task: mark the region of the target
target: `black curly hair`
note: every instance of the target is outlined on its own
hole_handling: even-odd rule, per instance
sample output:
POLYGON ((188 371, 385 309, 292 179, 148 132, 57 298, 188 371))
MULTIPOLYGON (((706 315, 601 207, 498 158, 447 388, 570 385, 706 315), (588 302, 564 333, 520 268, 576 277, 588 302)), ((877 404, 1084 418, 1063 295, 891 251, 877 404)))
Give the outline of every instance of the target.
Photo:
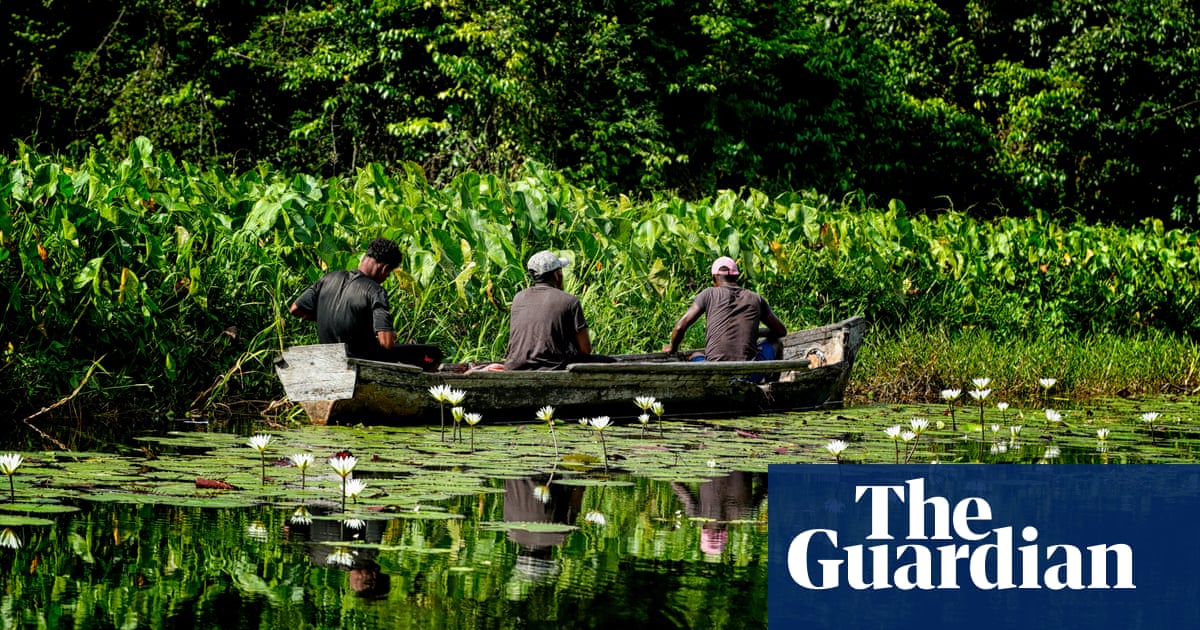
POLYGON ((370 257, 381 263, 393 267, 398 267, 402 259, 401 251, 395 242, 386 238, 380 237, 375 239, 370 243, 366 252, 366 256, 370 257))

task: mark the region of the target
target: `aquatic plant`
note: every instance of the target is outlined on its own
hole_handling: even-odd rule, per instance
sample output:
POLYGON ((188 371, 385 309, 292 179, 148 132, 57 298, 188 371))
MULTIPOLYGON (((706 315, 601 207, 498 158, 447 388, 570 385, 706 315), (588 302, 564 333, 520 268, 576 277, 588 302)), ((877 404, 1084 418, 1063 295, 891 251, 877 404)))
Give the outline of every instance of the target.
POLYGON ((474 430, 476 425, 481 421, 482 417, 480 413, 477 412, 465 413, 464 419, 471 429, 471 437, 470 448, 471 452, 474 452, 474 430))
POLYGON ((663 428, 662 419, 665 409, 663 403, 659 401, 655 401, 651 407, 651 409, 655 415, 660 434, 660 439, 663 438, 663 428))
POLYGON ((902 429, 900 425, 894 425, 884 429, 885 434, 893 441, 895 448, 895 463, 900 464, 899 454, 900 450, 899 445, 899 440, 902 429))
POLYGON ((22 463, 23 459, 21 455, 17 453, 11 453, 0 456, 0 472, 3 472, 9 478, 10 484, 10 502, 15 503, 15 489, 13 476, 22 463))
POLYGON ((535 418, 547 422, 548 424, 554 447, 556 461, 559 457, 559 452, 555 430, 554 407, 550 406, 544 406, 537 411, 535 418))
POLYGON ((314 460, 314 456, 311 454, 306 453, 302 454, 294 454, 288 457, 293 465, 301 471, 301 489, 305 489, 306 475, 306 470, 311 465, 314 460))
POLYGON ((948 409, 951 416, 952 424, 952 430, 956 430, 956 422, 953 402, 958 399, 962 392, 962 389, 946 389, 941 391, 941 397, 947 401, 948 409))
POLYGON ((604 468, 606 474, 608 471, 608 462, 606 445, 604 437, 604 430, 610 425, 611 421, 609 416, 600 416, 589 419, 588 423, 598 432, 602 445, 604 468))
POLYGON ((997 407, 1001 413, 1001 420, 1002 424, 1005 420, 1006 411, 1010 406, 1008 402, 1002 402, 997 403, 997 407))
POLYGON ((344 481, 343 488, 344 499, 349 498, 353 499, 356 504, 358 496, 365 490, 367 486, 366 482, 360 479, 351 478, 344 481))
POLYGON ((451 409, 453 423, 452 440, 456 442, 460 437, 460 427, 466 413, 465 408, 460 406, 456 406, 451 409))
POLYGON ((15 532, 10 528, 6 527, 3 531, 0 531, 0 547, 6 547, 14 549, 20 549, 22 542, 15 532))
POLYGON ((345 497, 347 482, 347 478, 351 475, 353 470, 357 463, 357 458, 351 455, 335 456, 329 460, 329 464, 333 470, 342 478, 342 511, 345 512, 345 497))
POLYGON ((435 401, 439 402, 439 415, 441 430, 441 438, 444 442, 444 407, 451 389, 448 385, 442 384, 429 387, 428 391, 435 401))
POLYGON ((647 413, 642 413, 637 418, 641 425, 642 429, 641 435, 644 439, 645 435, 647 426, 651 416, 647 413))
POLYGON ((262 485, 265 485, 265 453, 271 440, 271 435, 267 434, 256 434, 250 438, 248 444, 260 453, 261 475, 261 479, 262 485))
POLYGON ((840 455, 848 448, 848 444, 844 440, 835 439, 829 441, 825 446, 826 450, 834 456, 836 463, 840 463, 840 455))
POLYGON ((1062 414, 1056 410, 1047 408, 1044 412, 1047 422, 1047 426, 1061 424, 1064 422, 1062 414))
POLYGON ((1042 389, 1043 395, 1043 406, 1048 408, 1050 400, 1049 395, 1050 389, 1057 383, 1057 379, 1043 377, 1038 380, 1039 385, 1042 389))

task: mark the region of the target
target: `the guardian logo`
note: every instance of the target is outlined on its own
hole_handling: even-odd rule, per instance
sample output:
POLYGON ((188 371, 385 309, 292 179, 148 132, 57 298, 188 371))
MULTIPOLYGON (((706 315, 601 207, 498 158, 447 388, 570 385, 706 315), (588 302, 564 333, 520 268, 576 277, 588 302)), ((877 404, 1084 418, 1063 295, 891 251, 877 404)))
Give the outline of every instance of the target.
POLYGON ((792 582, 805 589, 817 591, 848 587, 855 590, 937 590, 970 587, 983 590, 1074 590, 1134 589, 1134 553, 1131 544, 1117 541, 1080 547, 1061 540, 1044 541, 1039 538, 1038 523, 1010 523, 1012 515, 994 515, 987 499, 973 495, 954 502, 943 496, 926 496, 924 478, 915 478, 896 485, 854 485, 853 502, 869 508, 869 531, 863 542, 846 540, 836 529, 815 528, 803 531, 791 538, 786 551, 787 572, 792 582))

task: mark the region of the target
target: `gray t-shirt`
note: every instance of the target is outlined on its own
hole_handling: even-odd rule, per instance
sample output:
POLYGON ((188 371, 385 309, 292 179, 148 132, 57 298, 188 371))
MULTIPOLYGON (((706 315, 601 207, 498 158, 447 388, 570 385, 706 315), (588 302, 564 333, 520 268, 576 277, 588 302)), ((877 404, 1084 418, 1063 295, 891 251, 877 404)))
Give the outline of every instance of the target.
POLYGON ((376 336, 376 331, 388 331, 392 330, 387 294, 379 283, 357 270, 329 272, 305 291, 296 301, 297 307, 316 315, 320 343, 346 343, 349 355, 362 358, 376 358, 383 351, 376 336))
POLYGON ((577 297, 545 284, 537 284, 520 292, 514 297, 511 309, 510 332, 505 366, 505 370, 547 370, 562 369, 580 354, 575 340, 578 332, 587 328, 581 305, 577 297))
POLYGON ((705 329, 706 341, 705 354, 708 361, 721 361, 753 360, 757 354, 758 327, 760 322, 765 322, 773 313, 764 298, 754 292, 739 286, 714 286, 707 288, 697 295, 694 301, 701 309, 706 319, 705 329))

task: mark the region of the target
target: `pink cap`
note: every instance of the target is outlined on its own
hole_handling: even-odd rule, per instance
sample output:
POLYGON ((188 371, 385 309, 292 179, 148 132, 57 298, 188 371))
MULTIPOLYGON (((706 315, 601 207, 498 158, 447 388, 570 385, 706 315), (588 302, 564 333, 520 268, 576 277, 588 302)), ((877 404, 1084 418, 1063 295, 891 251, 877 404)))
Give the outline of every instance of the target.
POLYGON ((711 273, 713 275, 726 275, 735 276, 740 274, 736 263, 732 258, 723 256, 715 260, 712 266, 711 273), (726 271, 721 271, 722 267, 726 269, 726 271))
POLYGON ((703 528, 701 530, 700 543, 701 551, 706 554, 713 555, 721 554, 725 548, 728 534, 726 530, 703 528))

